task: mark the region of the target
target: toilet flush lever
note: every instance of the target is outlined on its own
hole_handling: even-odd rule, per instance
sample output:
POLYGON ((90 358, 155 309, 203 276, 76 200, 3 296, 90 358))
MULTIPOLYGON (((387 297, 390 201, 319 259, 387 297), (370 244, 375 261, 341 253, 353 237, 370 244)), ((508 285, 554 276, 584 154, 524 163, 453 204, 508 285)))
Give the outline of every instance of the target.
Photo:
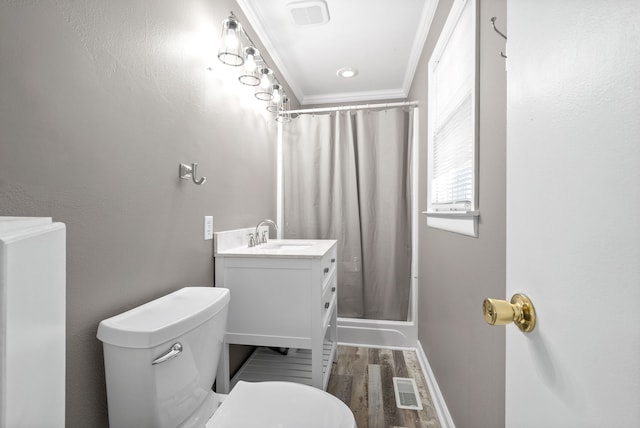
POLYGON ((154 365, 162 363, 174 358, 180 353, 182 352, 183 348, 182 344, 178 342, 176 342, 167 352, 155 359, 152 363, 152 365, 154 365))

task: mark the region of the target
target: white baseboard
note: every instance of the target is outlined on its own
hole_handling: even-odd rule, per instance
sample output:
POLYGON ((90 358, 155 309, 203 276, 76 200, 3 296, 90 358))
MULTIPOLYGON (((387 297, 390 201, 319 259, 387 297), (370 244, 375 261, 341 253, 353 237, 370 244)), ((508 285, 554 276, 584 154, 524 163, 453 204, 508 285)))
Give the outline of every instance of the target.
POLYGON ((419 340, 417 340, 416 353, 424 374, 425 374, 427 384, 431 394, 435 409, 439 419, 442 428, 455 428, 454 424, 443 397, 431 368, 429 364, 425 353, 419 340))

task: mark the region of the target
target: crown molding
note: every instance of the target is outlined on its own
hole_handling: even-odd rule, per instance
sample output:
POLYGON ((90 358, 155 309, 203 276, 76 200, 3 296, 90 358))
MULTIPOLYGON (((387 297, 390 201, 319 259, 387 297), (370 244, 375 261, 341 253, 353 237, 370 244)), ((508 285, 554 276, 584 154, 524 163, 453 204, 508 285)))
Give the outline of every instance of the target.
POLYGON ((417 30, 411 50, 407 67, 402 86, 404 92, 409 93, 424 47, 439 1, 440 0, 430 0, 425 3, 420 19, 420 24, 417 30))
POLYGON ((294 76, 289 70, 279 56, 273 44, 267 34, 250 2, 246 0, 236 0, 236 1, 259 40, 273 62, 272 66, 276 68, 284 79, 284 83, 290 88, 300 105, 357 102, 380 100, 407 98, 409 93, 432 22, 439 0, 430 0, 426 2, 421 14, 420 23, 413 42, 401 88, 377 91, 344 93, 336 93, 321 95, 308 95, 303 92, 294 76))

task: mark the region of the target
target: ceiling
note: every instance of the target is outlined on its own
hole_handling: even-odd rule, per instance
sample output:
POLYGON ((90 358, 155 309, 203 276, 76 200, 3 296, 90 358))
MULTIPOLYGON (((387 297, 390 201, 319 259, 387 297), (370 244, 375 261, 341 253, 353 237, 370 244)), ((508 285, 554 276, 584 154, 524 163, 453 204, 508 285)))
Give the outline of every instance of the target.
POLYGON ((408 93, 438 0, 236 0, 279 70, 301 104, 344 103, 407 98, 408 93), (311 21, 327 17, 322 13, 325 5, 328 12, 328 22, 299 25, 294 22, 293 16, 311 21), (352 78, 340 78, 336 72, 343 67, 357 68, 358 74, 352 78))

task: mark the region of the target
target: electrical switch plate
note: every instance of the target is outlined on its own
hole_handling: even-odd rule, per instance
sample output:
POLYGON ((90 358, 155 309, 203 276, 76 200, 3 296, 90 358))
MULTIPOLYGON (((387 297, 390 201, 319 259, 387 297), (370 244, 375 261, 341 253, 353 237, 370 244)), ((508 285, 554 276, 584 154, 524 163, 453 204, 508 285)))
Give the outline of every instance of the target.
POLYGON ((209 240, 213 239, 213 217, 211 216, 205 216, 204 219, 204 238, 205 240, 209 240))

